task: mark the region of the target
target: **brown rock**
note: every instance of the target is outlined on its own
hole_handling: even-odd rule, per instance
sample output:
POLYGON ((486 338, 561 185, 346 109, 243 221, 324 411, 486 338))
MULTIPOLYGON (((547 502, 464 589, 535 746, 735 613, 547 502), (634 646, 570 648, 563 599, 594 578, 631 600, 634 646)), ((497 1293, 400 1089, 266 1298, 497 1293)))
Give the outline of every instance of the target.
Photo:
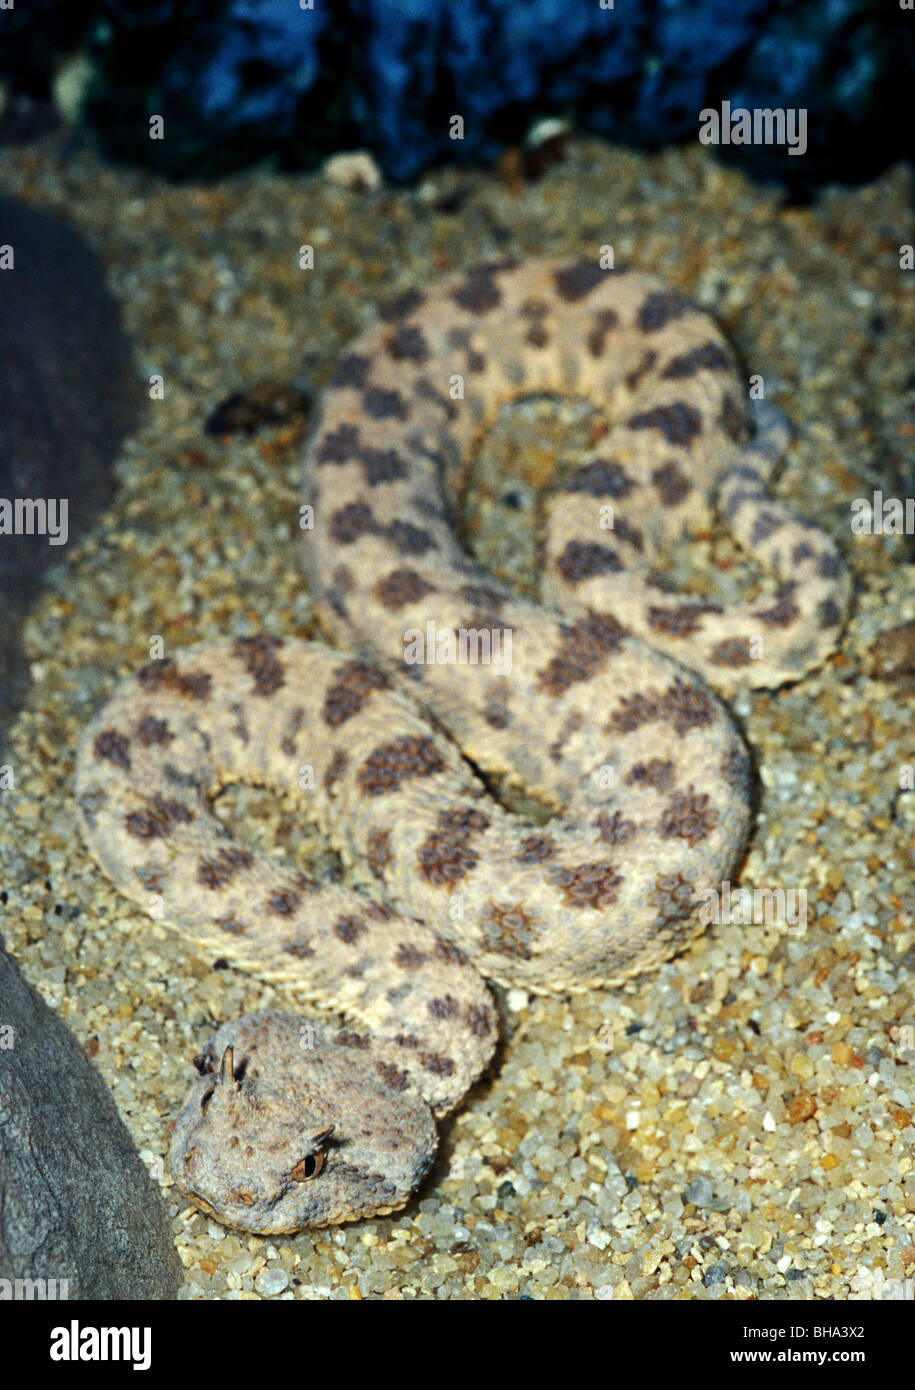
POLYGON ((865 666, 868 674, 884 679, 894 679, 904 675, 915 673, 915 620, 911 620, 891 629, 883 630, 873 643, 866 654, 865 666))

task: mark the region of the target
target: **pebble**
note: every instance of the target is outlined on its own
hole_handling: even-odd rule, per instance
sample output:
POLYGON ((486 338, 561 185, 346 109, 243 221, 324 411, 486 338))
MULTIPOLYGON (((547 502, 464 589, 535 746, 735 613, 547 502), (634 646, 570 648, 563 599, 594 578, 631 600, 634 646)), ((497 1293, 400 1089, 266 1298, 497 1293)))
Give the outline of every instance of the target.
POLYGON ((685 1200, 699 1207, 710 1207, 714 1200, 714 1190, 708 1179, 700 1175, 695 1178, 684 1191, 685 1200))
POLYGON ((883 630, 867 651, 867 665, 870 673, 883 679, 892 679, 915 672, 915 619, 889 629, 883 630))
POLYGON ((383 186, 383 175, 372 155, 367 151, 353 151, 334 155, 325 161, 321 168, 322 176, 329 182, 353 191, 364 192, 375 191, 383 186))
POLYGON ((280 1268, 268 1268, 263 1270, 257 1275, 254 1286, 256 1291, 266 1297, 275 1296, 287 1288, 289 1284, 289 1277, 287 1272, 280 1268))

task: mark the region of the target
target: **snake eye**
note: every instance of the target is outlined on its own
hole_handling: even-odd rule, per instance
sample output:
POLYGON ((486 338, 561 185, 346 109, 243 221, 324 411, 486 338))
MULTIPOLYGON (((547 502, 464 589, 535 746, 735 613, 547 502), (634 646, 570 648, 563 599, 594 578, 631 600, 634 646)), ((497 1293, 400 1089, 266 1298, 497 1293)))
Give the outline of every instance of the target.
POLYGON ((314 1154, 309 1154, 299 1161, 291 1171, 291 1178, 297 1182, 305 1182, 317 1176, 322 1170, 326 1161, 326 1151, 322 1150, 314 1154))
POLYGON ((292 1169, 290 1175, 295 1182, 306 1182, 318 1176, 325 1166, 327 1155, 326 1146, 334 1131, 334 1125, 311 1137, 312 1151, 303 1157, 292 1169))

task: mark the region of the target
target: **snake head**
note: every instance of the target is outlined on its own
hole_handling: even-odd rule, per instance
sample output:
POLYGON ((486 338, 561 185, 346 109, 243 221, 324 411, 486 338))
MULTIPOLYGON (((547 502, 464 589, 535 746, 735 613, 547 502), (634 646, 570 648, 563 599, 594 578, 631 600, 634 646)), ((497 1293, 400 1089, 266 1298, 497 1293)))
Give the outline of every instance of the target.
POLYGON ((261 1012, 223 1025, 196 1063, 199 1074, 176 1121, 170 1162, 177 1184, 195 1205, 224 1224, 264 1234, 286 1233, 384 1213, 402 1207, 429 1167, 437 1144, 436 1126, 426 1102, 411 1088, 392 1090, 370 1049, 341 1045, 332 1035, 296 1015, 261 1012))

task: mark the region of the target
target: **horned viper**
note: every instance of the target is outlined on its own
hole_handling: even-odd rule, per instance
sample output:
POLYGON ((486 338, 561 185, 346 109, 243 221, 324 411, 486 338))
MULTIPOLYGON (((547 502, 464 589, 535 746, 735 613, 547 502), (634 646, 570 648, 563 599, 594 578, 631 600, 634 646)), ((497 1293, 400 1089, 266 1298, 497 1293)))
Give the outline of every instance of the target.
POLYGON ((766 480, 786 441, 782 423, 764 414, 748 443, 740 382, 730 347, 710 319, 682 295, 646 274, 609 272, 587 263, 532 262, 478 267, 395 302, 349 347, 324 393, 306 455, 305 572, 340 651, 294 639, 240 637, 193 647, 147 664, 121 684, 89 724, 78 751, 75 788, 91 853, 119 888, 206 949, 268 980, 300 982, 316 1005, 344 1016, 335 1026, 270 1012, 224 1024, 198 1061, 199 1075, 175 1125, 171 1162, 178 1184, 198 1206, 231 1226, 277 1233, 389 1211, 404 1205, 436 1150, 435 1120, 455 1107, 488 1064, 497 1038, 496 1014, 484 978, 534 991, 575 991, 608 985, 670 956, 698 929, 698 896, 736 868, 751 825, 751 770, 743 742, 715 693, 797 679, 835 648, 849 601, 850 577, 832 540, 767 495, 766 480), (506 401, 538 393, 570 393, 601 405, 611 428, 550 500, 540 604, 516 596, 481 572, 458 545, 453 520, 465 460, 506 401), (376 885, 371 896, 309 875, 237 844, 211 812, 213 793, 234 780, 301 789, 302 808, 376 885), (769 599, 722 605, 673 594, 650 581, 667 545, 702 514, 712 496, 736 537, 778 580, 769 599), (545 825, 511 814, 486 788, 520 786, 555 812, 545 825), (511 637, 492 661, 484 636, 511 637))

